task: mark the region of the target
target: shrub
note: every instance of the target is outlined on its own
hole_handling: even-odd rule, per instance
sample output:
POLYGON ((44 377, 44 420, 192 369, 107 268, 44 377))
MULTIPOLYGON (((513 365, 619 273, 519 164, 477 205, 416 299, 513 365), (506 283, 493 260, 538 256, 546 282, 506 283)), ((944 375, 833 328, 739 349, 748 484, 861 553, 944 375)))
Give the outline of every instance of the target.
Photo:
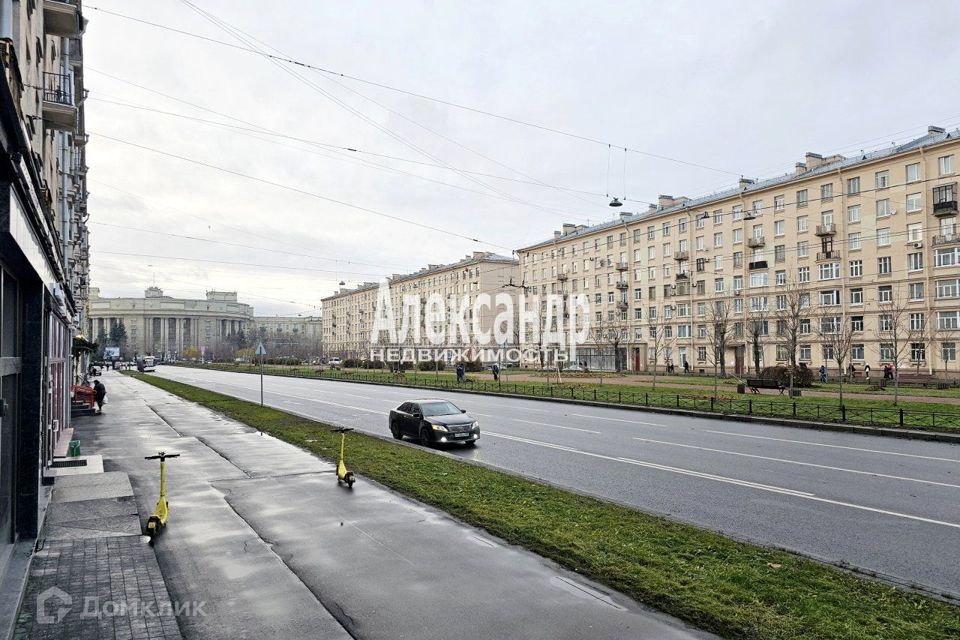
MULTIPOLYGON (((779 381, 784 387, 789 386, 790 380, 790 366, 779 366, 767 367, 762 370, 760 376, 762 379, 775 380, 779 381)), ((813 380, 813 369, 806 367, 793 367, 794 387, 811 387, 813 380)))
POLYGON ((421 361, 417 363, 417 369, 421 371, 437 371, 435 370, 443 371, 445 368, 445 361, 421 361))
POLYGON ((480 360, 478 359, 471 362, 465 362, 464 364, 465 372, 479 372, 483 371, 483 366, 480 360))
POLYGON ((362 368, 367 369, 383 369, 385 365, 383 361, 379 360, 366 360, 362 362, 362 368))

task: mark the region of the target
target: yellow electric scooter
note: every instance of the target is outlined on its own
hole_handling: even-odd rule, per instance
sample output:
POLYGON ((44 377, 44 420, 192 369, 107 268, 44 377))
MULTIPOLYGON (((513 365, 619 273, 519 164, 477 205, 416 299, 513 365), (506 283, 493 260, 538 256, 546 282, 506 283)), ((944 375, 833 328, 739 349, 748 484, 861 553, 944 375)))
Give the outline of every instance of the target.
POLYGON ((331 432, 340 433, 341 437, 340 453, 337 470, 337 474, 338 484, 344 483, 351 489, 355 481, 354 473, 346 468, 344 461, 345 434, 354 429, 345 427, 331 429, 331 432))
POLYGON ((150 537, 151 544, 161 530, 166 525, 169 515, 169 504, 166 497, 165 484, 165 460, 168 458, 175 458, 180 456, 180 454, 167 454, 163 451, 159 451, 158 455, 145 457, 146 460, 160 460, 160 495, 154 512, 148 519, 146 526, 145 534, 150 537))

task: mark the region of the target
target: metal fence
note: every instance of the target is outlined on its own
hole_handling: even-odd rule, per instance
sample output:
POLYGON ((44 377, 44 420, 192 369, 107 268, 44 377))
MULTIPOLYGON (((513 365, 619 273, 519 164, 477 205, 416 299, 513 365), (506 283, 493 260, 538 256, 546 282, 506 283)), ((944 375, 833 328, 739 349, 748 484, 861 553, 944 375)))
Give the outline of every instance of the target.
MULTIPOLYGON (((758 416, 873 426, 898 427, 942 431, 960 430, 960 412, 939 412, 897 408, 862 407, 820 402, 749 398, 714 397, 709 393, 702 395, 651 392, 627 389, 618 390, 585 386, 559 385, 538 382, 482 381, 468 380, 462 383, 421 372, 407 372, 402 375, 376 371, 356 373, 326 371, 320 372, 312 368, 268 368, 263 372, 269 375, 332 380, 370 382, 410 387, 456 391, 472 391, 658 408, 677 409, 732 415, 758 416)), ((236 372, 259 373, 259 366, 250 364, 240 365, 178 365, 236 372)))

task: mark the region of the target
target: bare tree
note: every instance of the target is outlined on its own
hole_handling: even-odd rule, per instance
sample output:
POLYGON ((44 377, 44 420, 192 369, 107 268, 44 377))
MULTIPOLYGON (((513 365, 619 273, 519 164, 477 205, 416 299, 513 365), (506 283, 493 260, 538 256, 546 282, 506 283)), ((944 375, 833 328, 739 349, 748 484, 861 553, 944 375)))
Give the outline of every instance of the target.
POLYGON ((846 318, 826 312, 819 317, 818 330, 818 335, 822 344, 824 358, 836 362, 839 373, 839 402, 843 407, 843 385, 845 374, 845 365, 849 359, 854 337, 851 323, 846 318))
POLYGON ((908 352, 911 342, 916 339, 918 335, 922 336, 922 327, 911 328, 911 310, 899 290, 889 292, 889 298, 878 300, 879 313, 877 317, 876 335, 880 345, 881 354, 888 355, 893 368, 894 390, 894 405, 898 405, 899 395, 899 380, 900 366, 908 352))
POLYGON ((716 298, 708 303, 706 308, 707 336, 710 347, 708 351, 708 361, 713 364, 714 372, 714 398, 718 395, 719 376, 726 376, 726 368, 725 359, 728 346, 732 338, 732 329, 731 325, 733 305, 731 300, 723 298, 716 298))
POLYGON ((750 349, 752 359, 754 364, 755 374, 759 379, 761 370, 761 362, 763 358, 763 342, 769 334, 769 323, 765 310, 752 315, 750 319, 746 324, 747 341, 750 349))
POLYGON ((659 362, 673 342, 672 338, 667 336, 667 331, 668 325, 662 313, 659 317, 648 318, 648 327, 649 335, 648 344, 650 348, 648 350, 647 359, 653 358, 653 389, 656 389, 657 379, 657 369, 659 362))
POLYGON ((809 313, 810 303, 810 293, 806 291, 796 282, 790 282, 776 295, 774 316, 776 324, 776 332, 778 341, 787 353, 789 365, 789 392, 790 398, 794 396, 795 373, 797 369, 797 356, 802 333, 802 328, 809 313))

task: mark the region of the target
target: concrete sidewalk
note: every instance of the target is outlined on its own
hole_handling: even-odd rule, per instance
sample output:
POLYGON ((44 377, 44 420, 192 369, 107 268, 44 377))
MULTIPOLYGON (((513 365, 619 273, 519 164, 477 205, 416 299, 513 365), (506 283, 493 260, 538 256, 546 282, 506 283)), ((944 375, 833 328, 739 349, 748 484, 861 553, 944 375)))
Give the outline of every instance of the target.
POLYGON ((142 514, 156 494, 157 470, 142 460, 159 449, 183 454, 168 464, 168 489, 172 513, 169 525, 154 547, 173 602, 204 601, 203 615, 177 618, 186 638, 468 638, 515 637, 552 639, 575 638, 702 638, 708 636, 524 550, 509 545, 430 508, 407 499, 361 477, 352 491, 338 486, 331 465, 306 452, 133 379, 109 374, 105 379, 112 400, 104 416, 79 426, 79 434, 87 446, 104 455, 107 467, 129 473, 142 514))

